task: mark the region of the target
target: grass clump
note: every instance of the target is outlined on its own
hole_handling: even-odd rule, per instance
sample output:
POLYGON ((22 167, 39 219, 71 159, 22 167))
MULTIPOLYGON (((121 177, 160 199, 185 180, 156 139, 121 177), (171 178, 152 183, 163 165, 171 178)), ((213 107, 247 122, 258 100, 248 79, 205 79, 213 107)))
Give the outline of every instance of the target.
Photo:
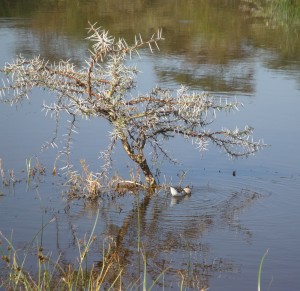
POLYGON ((68 194, 69 198, 84 198, 88 200, 96 200, 100 196, 101 192, 101 187, 100 178, 98 174, 93 172, 89 170, 88 166, 83 158, 80 162, 82 171, 81 174, 77 172, 70 172, 69 175, 68 185, 69 187, 68 194))
POLYGON ((298 29, 300 25, 300 2, 291 0, 243 0, 241 6, 242 10, 250 12, 253 16, 262 18, 266 19, 266 22, 269 27, 282 27, 290 29, 293 28, 298 29))
POLYGON ((118 263, 118 257, 114 255, 114 244, 113 240, 109 241, 108 246, 103 246, 103 253, 101 262, 97 265, 88 266, 88 255, 94 242, 96 241, 95 231, 98 214, 90 235, 87 239, 77 240, 78 250, 77 262, 74 264, 65 264, 60 256, 54 261, 50 253, 46 254, 45 253, 42 245, 37 246, 35 254, 37 265, 37 271, 28 271, 25 265, 29 255, 29 251, 37 237, 50 222, 44 225, 28 246, 24 252, 18 250, 14 248, 11 237, 10 240, 0 232, 1 241, 0 242, 1 264, 0 287, 10 290, 100 290, 103 285, 109 285, 111 290, 117 284, 121 284, 121 279, 122 269, 118 263))
MULTIPOLYGON (((10 170, 6 171, 3 169, 2 160, 0 157, 0 175, 3 187, 10 187, 10 186, 14 187, 14 185, 18 182, 19 182, 16 177, 14 171, 15 170, 10 170)), ((2 196, 3 194, 0 192, 0 193, 2 196)))
MULTIPOLYGON (((87 244, 81 246, 77 264, 65 264, 61 262, 61 257, 59 257, 53 262, 50 255, 45 255, 42 249, 37 249, 37 260, 38 270, 36 274, 27 271, 24 265, 25 263, 25 259, 19 259, 18 252, 9 242, 9 246, 7 249, 7 254, 2 256, 2 260, 6 265, 0 279, 0 287, 4 287, 7 290, 100 290, 101 286, 108 284, 107 281, 108 277, 115 279, 108 285, 112 288, 118 283, 122 273, 122 269, 115 267, 118 265, 116 259, 111 254, 113 248, 110 245, 109 249, 104 252, 102 266, 100 267, 94 265, 88 269, 86 263, 86 257, 88 250, 91 245, 87 244), (111 275, 114 274, 115 278, 111 275)), ((95 239, 91 239, 90 243, 95 239)))
POLYGON ((82 199, 86 201, 96 202, 99 198, 105 195, 112 197, 119 196, 124 196, 127 192, 132 192, 136 193, 140 189, 144 189, 147 187, 139 181, 141 177, 134 175, 132 172, 130 175, 130 180, 126 180, 116 174, 109 178, 105 177, 100 173, 89 170, 89 167, 84 159, 80 159, 81 169, 81 173, 76 171, 70 172, 68 174, 68 180, 66 184, 68 188, 67 193, 68 199, 82 199))
POLYGON ((99 212, 98 211, 91 233, 86 237, 77 240, 78 254, 75 263, 66 263, 60 254, 54 261, 51 253, 46 253, 42 244, 37 242, 37 237, 41 234, 41 242, 44 228, 50 223, 54 221, 54 219, 45 224, 28 245, 27 249, 24 251, 16 249, 13 245, 12 238, 8 238, 0 231, 0 252, 1 256, 0 269, 0 289, 11 290, 50 290, 108 290, 127 290, 128 286, 132 289, 139 288, 143 290, 151 290, 157 284, 160 279, 169 268, 164 269, 157 277, 149 281, 148 277, 147 262, 146 256, 141 249, 136 252, 142 256, 142 263, 141 275, 136 280, 129 282, 127 281, 124 267, 122 265, 122 257, 118 250, 116 241, 110 237, 104 240, 102 246, 102 258, 91 258, 91 251, 93 246, 97 240, 95 233, 99 212), (31 249, 35 249, 34 256, 36 263, 36 271, 30 271, 27 265, 31 265, 32 259, 29 255, 31 249), (35 241, 38 247, 33 247, 35 241))

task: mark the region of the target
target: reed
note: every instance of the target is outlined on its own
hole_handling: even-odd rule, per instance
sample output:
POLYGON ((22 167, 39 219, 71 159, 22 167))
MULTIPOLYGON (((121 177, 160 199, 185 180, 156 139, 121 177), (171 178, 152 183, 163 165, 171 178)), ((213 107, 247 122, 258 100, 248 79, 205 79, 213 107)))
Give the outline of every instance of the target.
MULTIPOLYGON (((0 157, 0 174, 2 182, 2 186, 5 187, 10 187, 10 186, 14 187, 15 183, 21 181, 17 179, 15 175, 14 170, 11 170, 5 171, 2 164, 2 160, 0 157)), ((3 193, 0 193, 0 195, 3 195, 3 193)))
POLYGON ((300 1, 284 0, 246 0, 241 2, 245 5, 242 5, 243 9, 248 6, 249 6, 248 10, 256 17, 261 17, 265 19, 268 26, 275 27, 273 26, 285 28, 289 30, 293 30, 298 31, 298 27, 300 23, 300 1), (252 8, 255 7, 255 9, 252 8))
MULTIPOLYGON (((0 231, 0 237, 3 241, 0 240, 0 252, 5 272, 0 272, 0 289, 13 290, 37 291, 41 290, 45 291, 56 290, 103 290, 104 287, 107 290, 126 290, 129 288, 124 284, 131 284, 132 288, 140 287, 144 290, 152 290, 161 278, 170 267, 165 268, 157 277, 149 282, 147 275, 147 258, 140 245, 139 253, 142 257, 142 277, 138 278, 135 282, 123 282, 123 274, 127 272, 120 264, 121 259, 118 256, 118 251, 114 240, 109 238, 109 242, 103 241, 101 264, 89 266, 90 255, 92 246, 96 240, 95 232, 99 214, 98 210, 91 233, 83 240, 77 240, 78 253, 77 264, 65 264, 60 254, 54 261, 50 252, 45 254, 43 246, 43 239, 45 228, 55 220, 51 219, 45 225, 43 221, 41 228, 29 243, 24 253, 14 248, 12 237, 8 238, 0 231), (26 266, 26 262, 35 242, 36 248, 37 272, 29 271, 26 266)), ((91 260, 95 261, 95 257, 91 260)))
POLYGON ((260 262, 258 273, 258 291, 260 291, 261 282, 261 278, 262 268, 263 262, 269 250, 268 248, 267 250, 264 254, 260 262))
MULTIPOLYGON (((103 245, 103 255, 102 259, 103 263, 100 269, 96 269, 94 265, 88 269, 88 255, 95 240, 94 235, 98 218, 99 212, 98 212, 91 232, 85 243, 77 239, 79 255, 77 261, 77 266, 65 265, 61 262, 61 255, 54 262, 49 254, 45 255, 43 251, 43 232, 46 226, 53 222, 53 219, 44 225, 42 222, 42 226, 27 247, 23 254, 14 248, 12 238, 8 238, 0 231, 0 236, 7 247, 1 242, 0 249, 1 258, 4 263, 6 272, 1 272, 0 279, 0 286, 9 290, 59 290, 99 290, 104 283, 109 272, 112 267, 114 262, 111 255, 111 244, 108 248, 108 252, 103 245), (36 254, 37 262, 37 274, 32 274, 25 268, 25 263, 28 258, 29 252, 36 240, 37 244, 37 250, 36 254), (40 243, 37 242, 37 237, 41 234, 40 243)), ((123 269, 119 269, 113 281, 109 284, 111 289, 119 280, 123 269)))
POLYGON ((26 166, 27 178, 26 182, 27 180, 27 192, 28 190, 30 185, 31 169, 31 158, 27 159, 26 160, 26 166))

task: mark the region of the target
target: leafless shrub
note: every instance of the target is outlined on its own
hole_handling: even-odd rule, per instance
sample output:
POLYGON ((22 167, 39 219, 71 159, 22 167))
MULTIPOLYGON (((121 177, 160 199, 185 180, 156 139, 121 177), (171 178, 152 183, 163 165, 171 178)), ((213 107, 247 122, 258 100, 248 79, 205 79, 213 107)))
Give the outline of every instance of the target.
MULTIPOLYGON (((133 45, 128 45, 124 39, 116 39, 109 35, 107 31, 90 24, 87 39, 93 43, 89 58, 83 68, 78 68, 69 60, 51 64, 38 56, 30 59, 19 56, 11 63, 7 63, 2 71, 7 75, 0 92, 3 102, 16 103, 28 98, 31 90, 35 87, 41 88, 55 93, 52 103, 42 105, 45 111, 55 118, 58 125, 60 113, 66 112, 70 117, 70 124, 65 149, 59 152, 58 156, 66 155, 66 166, 71 173, 71 165, 69 158, 72 133, 76 131, 76 121, 78 117, 88 119, 92 117, 104 118, 111 124, 113 129, 110 133, 111 142, 109 148, 101 154, 104 158, 104 167, 101 174, 103 178, 112 162, 111 156, 115 145, 120 141, 128 156, 139 168, 144 175, 146 184, 150 187, 156 186, 157 182, 145 154, 146 150, 152 153, 154 166, 158 156, 173 161, 164 147, 164 141, 177 135, 181 136, 192 141, 200 151, 206 150, 210 143, 220 147, 231 157, 241 157, 253 154, 264 146, 263 142, 252 140, 252 128, 247 126, 243 129, 223 129, 216 131, 209 130, 209 126, 216 118, 216 113, 220 111, 232 111, 238 109, 239 103, 216 98, 206 92, 190 92, 185 86, 181 86, 177 91, 155 87, 150 93, 134 95, 133 90, 136 86, 136 76, 138 71, 135 67, 126 65, 126 60, 144 46, 148 46, 151 51, 158 48, 157 42, 163 39, 160 30, 145 42, 140 35, 136 37, 133 45)), ((56 134, 49 144, 56 148, 56 134)), ((89 185, 97 192, 98 184, 89 185)))

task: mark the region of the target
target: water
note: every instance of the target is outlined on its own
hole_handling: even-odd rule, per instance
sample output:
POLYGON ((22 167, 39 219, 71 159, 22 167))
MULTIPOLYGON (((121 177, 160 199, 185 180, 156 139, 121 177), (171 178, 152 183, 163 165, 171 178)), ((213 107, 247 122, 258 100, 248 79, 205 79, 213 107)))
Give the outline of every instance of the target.
MULTIPOLYGON (((167 147, 182 164, 175 166, 164 163, 161 168, 162 173, 176 185, 180 171, 187 171, 185 182, 193 185, 193 194, 185 199, 173 201, 166 191, 162 190, 150 200, 146 199, 140 211, 141 244, 148 257, 148 280, 156 278, 164 268, 169 267, 164 279, 166 289, 178 289, 182 274, 186 274, 185 287, 194 290, 208 286, 212 290, 252 290, 256 288, 258 267, 262 255, 269 249, 263 268, 262 289, 267 289, 271 281, 271 290, 297 290, 299 283, 299 221, 300 157, 298 153, 300 117, 299 113, 300 47, 298 32, 282 27, 270 27, 261 19, 252 18, 238 9, 239 2, 201 1, 164 1, 152 4, 136 0, 104 2, 82 1, 76 4, 65 1, 39 4, 29 1, 25 8, 18 1, 2 9, 0 21, 0 66, 20 52, 28 57, 38 54, 51 60, 72 58, 78 65, 86 54, 88 46, 84 40, 88 20, 98 23, 118 36, 123 35, 129 42, 138 31, 145 37, 161 26, 166 39, 155 54, 142 53, 142 59, 134 59, 142 72, 138 78, 140 91, 145 92, 157 84, 177 89, 181 83, 195 90, 204 90, 244 102, 244 107, 232 115, 219 115, 217 125, 231 127, 249 124, 255 128, 255 136, 271 145, 248 160, 228 160, 225 155, 212 147, 202 155, 191 145, 178 139, 168 142, 167 147)), ((54 121, 40 112, 43 101, 52 97, 34 90, 31 100, 17 107, 0 106, 0 157, 7 177, 9 169, 13 169, 16 177, 22 182, 1 189, 0 204, 0 231, 9 237, 13 229, 13 241, 16 248, 25 249, 43 224, 55 217, 55 221, 48 225, 43 234, 43 246, 55 256, 61 253, 66 262, 74 262, 78 253, 76 240, 91 232, 98 208, 100 212, 96 232, 99 240, 93 250, 92 262, 101 261, 102 241, 114 236, 124 259, 124 269, 135 278, 139 277, 137 265, 137 245, 138 227, 136 197, 129 194, 114 201, 102 199, 98 205, 86 204, 79 200, 68 202, 63 192, 64 176, 51 177, 56 149, 40 152, 40 147, 51 138, 55 127, 54 121), (46 175, 37 175, 26 191, 26 159, 31 158, 35 165, 37 159, 46 169, 46 175)), ((75 138, 72 159, 78 167, 80 158, 85 158, 92 169, 100 169, 101 163, 97 155, 108 145, 107 136, 108 125, 95 120, 79 123, 80 132, 75 138)), ((115 166, 123 176, 127 176, 129 162, 122 152, 121 148, 117 148, 115 166)), ((59 130, 62 135, 66 130, 63 124, 59 130)), ((28 260, 28 266, 32 268, 33 261, 28 260)), ((140 193, 139 200, 143 200, 144 194, 140 193)), ((63 146, 63 138, 58 145, 63 146)))

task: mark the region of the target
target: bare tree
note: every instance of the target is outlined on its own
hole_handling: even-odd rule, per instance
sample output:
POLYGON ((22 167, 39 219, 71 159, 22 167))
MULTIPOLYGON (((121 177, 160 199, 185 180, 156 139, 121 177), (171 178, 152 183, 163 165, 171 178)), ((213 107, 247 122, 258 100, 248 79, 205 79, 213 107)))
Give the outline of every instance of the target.
MULTIPOLYGON (((161 155, 166 158, 170 158, 164 147, 164 141, 177 135, 192 140, 199 150, 205 150, 210 142, 221 148, 231 157, 239 157, 253 154, 265 145, 260 141, 252 141, 252 128, 247 126, 243 129, 224 129, 213 131, 209 129, 209 125, 215 120, 217 111, 227 111, 238 110, 238 102, 229 102, 225 99, 216 98, 207 93, 191 92, 183 86, 176 91, 156 87, 148 94, 135 93, 137 69, 126 64, 127 60, 143 46, 148 46, 151 51, 158 48, 157 42, 163 39, 160 30, 147 41, 143 41, 141 36, 136 37, 133 45, 128 45, 124 39, 115 40, 107 31, 90 24, 87 39, 93 43, 89 58, 83 68, 77 68, 70 60, 52 64, 38 56, 31 59, 26 59, 21 56, 17 57, 12 63, 7 63, 2 70, 7 76, 3 81, 4 85, 0 90, 2 101, 9 102, 13 104, 27 98, 30 91, 35 87, 55 92, 52 104, 43 105, 45 110, 55 116, 57 123, 62 112, 66 112, 71 116, 70 141, 76 118, 81 117, 88 118, 97 117, 106 119, 113 127, 111 134, 111 145, 103 154, 107 159, 111 159, 112 149, 119 140, 129 158, 137 164, 145 177, 146 184, 150 187, 156 186, 157 182, 145 154, 146 147, 151 147, 154 157, 161 155)), ((54 146, 56 135, 52 142, 54 146)), ((69 152, 68 145, 65 153, 69 152)))

